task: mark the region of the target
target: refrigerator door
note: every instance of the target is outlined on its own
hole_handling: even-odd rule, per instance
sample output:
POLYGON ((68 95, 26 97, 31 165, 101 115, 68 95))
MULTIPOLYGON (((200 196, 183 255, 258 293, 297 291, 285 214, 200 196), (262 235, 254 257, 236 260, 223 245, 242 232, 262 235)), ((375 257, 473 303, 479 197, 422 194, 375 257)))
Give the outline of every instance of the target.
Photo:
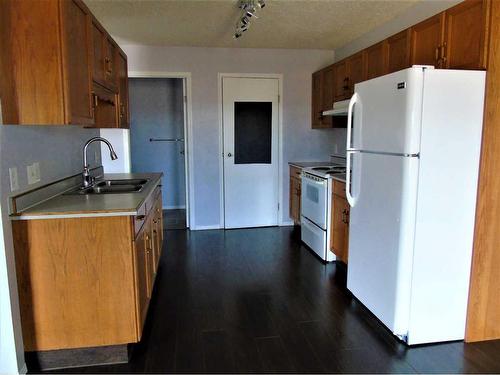
POLYGON ((411 280, 418 172, 419 162, 418 157, 404 157, 391 155, 356 152, 348 154, 352 159, 353 169, 351 191, 354 201, 350 214, 349 243, 349 260, 347 286, 350 291, 395 334, 401 337, 407 335, 410 303, 411 280))
POLYGON ((348 134, 347 149, 360 150, 398 154, 415 154, 419 153, 420 137, 420 129, 422 108, 423 74, 425 67, 414 67, 366 81, 355 85, 355 93, 352 99, 354 103, 353 110, 352 129, 348 128, 348 134))

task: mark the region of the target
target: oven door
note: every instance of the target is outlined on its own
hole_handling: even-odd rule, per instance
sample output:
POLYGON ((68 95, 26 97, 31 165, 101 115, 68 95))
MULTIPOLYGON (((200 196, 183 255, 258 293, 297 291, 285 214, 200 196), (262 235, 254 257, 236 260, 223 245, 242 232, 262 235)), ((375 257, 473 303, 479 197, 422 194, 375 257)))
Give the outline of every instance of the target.
POLYGON ((322 178, 305 173, 303 173, 302 176, 301 210, 301 214, 316 225, 326 231, 327 223, 327 193, 328 187, 327 180, 322 178))

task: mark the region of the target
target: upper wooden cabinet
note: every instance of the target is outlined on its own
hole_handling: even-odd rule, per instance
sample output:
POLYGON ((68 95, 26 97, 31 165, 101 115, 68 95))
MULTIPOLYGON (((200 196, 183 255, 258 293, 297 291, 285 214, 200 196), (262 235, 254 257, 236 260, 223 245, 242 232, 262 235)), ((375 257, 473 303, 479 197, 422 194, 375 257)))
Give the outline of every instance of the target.
MULTIPOLYGON (((467 0, 451 8, 419 23, 357 53, 342 60, 323 70, 333 71, 333 100, 338 101, 348 99, 353 95, 355 83, 407 68, 413 65, 431 65, 437 68, 462 69, 486 69, 488 49, 488 40, 491 0, 467 0)), ((323 103, 329 98, 330 92, 323 91, 320 86, 321 76, 321 71, 313 74, 318 82, 317 90, 313 90, 313 103, 323 103), (321 98, 315 98, 315 95, 327 95, 321 98)), ((320 115, 319 104, 313 109, 316 117, 313 121, 313 127, 330 127, 320 115)), ((333 118, 332 127, 342 122, 341 117, 333 118)))
POLYGON ((487 53, 487 39, 490 2, 487 0, 467 0, 447 10, 412 27, 411 38, 411 64, 433 65, 437 68, 462 69, 486 69, 487 53))
POLYGON ((489 3, 482 0, 468 0, 453 7, 445 12, 444 42, 442 46, 442 67, 453 69, 486 69, 487 55, 487 40, 489 13, 489 3))
POLYGON ((444 29, 444 13, 441 13, 422 22, 416 25, 411 28, 411 65, 432 65, 439 68, 441 67, 441 51, 444 29))
POLYGON ((91 100, 89 11, 80 0, 54 1, 5 0, 0 2, 1 63, 0 67, 3 120, 5 124, 48 124, 52 125, 69 124, 93 124, 91 100))
POLYGON ((365 64, 364 65, 366 55, 364 51, 360 51, 362 52, 357 53, 346 59, 347 69, 347 75, 348 97, 352 96, 354 92, 354 85, 366 79, 365 64))
POLYGON ((322 97, 322 71, 318 71, 312 75, 312 95, 311 118, 311 124, 312 128, 319 128, 323 127, 322 124, 322 102, 323 104, 322 97))
MULTIPOLYGON (((94 81, 113 92, 118 94, 118 76, 115 60, 118 54, 119 48, 94 18, 82 0, 2 0, 0 5, 0 92, 2 103, 2 116, 4 124, 41 125, 58 125, 73 124, 89 126, 101 126, 95 119, 101 115, 95 112, 94 81)), ((128 94, 122 92, 122 103, 128 99, 128 94)), ((127 85, 122 85, 124 91, 127 85)), ((118 121, 113 122, 118 127, 118 121)))
POLYGON ((411 33, 409 28, 387 39, 387 72, 390 73, 410 67, 410 47, 411 33))
POLYGON ((129 128, 129 106, 128 83, 128 73, 127 58, 125 54, 121 51, 117 49, 116 58, 116 67, 118 79, 119 111, 119 128, 129 128))
POLYGON ((366 49, 366 78, 367 80, 383 75, 387 73, 387 41, 384 41, 377 44, 366 49))

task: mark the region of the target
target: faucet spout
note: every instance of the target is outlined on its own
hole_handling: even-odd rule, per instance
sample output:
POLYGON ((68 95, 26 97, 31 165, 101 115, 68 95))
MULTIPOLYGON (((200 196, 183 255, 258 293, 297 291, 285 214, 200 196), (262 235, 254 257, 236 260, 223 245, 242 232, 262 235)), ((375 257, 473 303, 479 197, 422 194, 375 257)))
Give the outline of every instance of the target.
POLYGON ((108 147, 110 152, 110 156, 112 160, 116 160, 118 157, 115 152, 111 143, 106 139, 102 137, 93 137, 86 142, 83 148, 83 170, 82 174, 83 180, 83 187, 86 188, 92 185, 95 179, 94 177, 90 175, 89 166, 87 159, 87 152, 88 146, 92 143, 97 141, 105 143, 108 147))

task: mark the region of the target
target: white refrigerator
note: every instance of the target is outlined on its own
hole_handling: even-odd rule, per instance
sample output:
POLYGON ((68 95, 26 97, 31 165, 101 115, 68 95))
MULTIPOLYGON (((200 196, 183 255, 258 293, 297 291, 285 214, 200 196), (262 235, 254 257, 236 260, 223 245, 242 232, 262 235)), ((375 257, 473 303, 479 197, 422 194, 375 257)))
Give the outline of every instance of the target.
POLYGON ((485 71, 436 70, 431 67, 416 66, 357 84, 349 105, 347 139, 347 174, 346 195, 351 206, 347 287, 383 324, 408 345, 464 339, 472 251, 483 115, 485 71))

